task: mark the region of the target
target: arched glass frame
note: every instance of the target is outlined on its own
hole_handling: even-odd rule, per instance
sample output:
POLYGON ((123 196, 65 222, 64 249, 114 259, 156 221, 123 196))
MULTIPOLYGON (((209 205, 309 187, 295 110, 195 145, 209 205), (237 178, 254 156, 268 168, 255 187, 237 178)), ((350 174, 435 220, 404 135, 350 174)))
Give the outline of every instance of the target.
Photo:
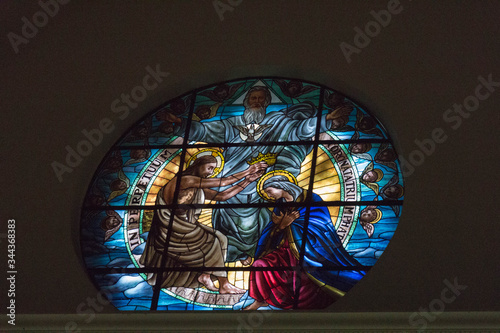
POLYGON ((347 292, 367 273, 385 250, 397 227, 404 196, 402 175, 395 150, 384 127, 360 105, 335 90, 314 83, 293 79, 268 77, 234 80, 194 90, 166 103, 146 116, 131 128, 107 154, 91 181, 82 210, 81 227, 81 246, 85 264, 96 286, 105 293, 114 306, 121 310, 177 310, 306 309, 325 308, 347 292))

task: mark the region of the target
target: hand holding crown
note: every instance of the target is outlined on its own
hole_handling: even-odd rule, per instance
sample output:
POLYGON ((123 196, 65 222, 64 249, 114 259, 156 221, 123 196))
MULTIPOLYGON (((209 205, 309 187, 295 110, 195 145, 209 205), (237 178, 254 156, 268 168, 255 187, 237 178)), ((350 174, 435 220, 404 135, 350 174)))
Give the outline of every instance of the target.
POLYGON ((248 169, 247 168, 248 174, 246 177, 247 180, 251 182, 255 181, 257 179, 262 176, 268 166, 269 165, 265 162, 262 161, 257 163, 250 165, 248 169))

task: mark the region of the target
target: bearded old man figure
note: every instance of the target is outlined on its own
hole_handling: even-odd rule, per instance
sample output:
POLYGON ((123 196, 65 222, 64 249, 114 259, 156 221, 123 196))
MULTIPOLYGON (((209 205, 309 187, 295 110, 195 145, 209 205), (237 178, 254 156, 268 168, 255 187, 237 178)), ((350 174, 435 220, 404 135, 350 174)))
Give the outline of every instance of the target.
MULTIPOLYGON (((244 114, 218 120, 199 122, 193 121, 190 128, 189 140, 211 143, 282 142, 310 141, 315 135, 318 120, 316 116, 317 111, 312 103, 300 103, 279 111, 267 112, 267 108, 271 102, 271 95, 267 87, 257 86, 249 89, 244 99, 244 114)), ((215 229, 220 231, 227 236, 229 242, 227 261, 241 260, 243 264, 250 264, 258 240, 265 226, 270 218, 270 211, 265 208, 251 207, 237 208, 217 209, 213 211, 212 222, 215 229)), ((251 146, 239 146, 225 148, 223 153, 225 161, 224 169, 220 176, 227 177, 227 175, 243 171, 250 161, 261 154, 276 154, 275 169, 287 170, 295 176, 299 175, 301 163, 312 149, 311 145, 293 145, 251 146)), ((253 184, 226 201, 231 204, 256 203, 261 201, 253 184)), ((170 114, 170 120, 178 124, 177 135, 183 135, 187 121, 170 114)), ((327 131, 331 126, 331 114, 320 117, 320 132, 327 131)))

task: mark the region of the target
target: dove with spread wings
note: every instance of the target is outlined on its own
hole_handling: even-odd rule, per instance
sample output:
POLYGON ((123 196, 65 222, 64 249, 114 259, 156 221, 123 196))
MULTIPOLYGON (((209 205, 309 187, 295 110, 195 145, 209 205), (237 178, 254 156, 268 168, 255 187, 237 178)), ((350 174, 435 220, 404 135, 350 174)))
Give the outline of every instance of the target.
POLYGON ((269 124, 258 125, 260 124, 249 124, 245 126, 243 125, 233 125, 233 127, 237 129, 240 133, 240 136, 243 141, 248 142, 254 142, 261 137, 264 131, 269 128, 273 126, 269 124))

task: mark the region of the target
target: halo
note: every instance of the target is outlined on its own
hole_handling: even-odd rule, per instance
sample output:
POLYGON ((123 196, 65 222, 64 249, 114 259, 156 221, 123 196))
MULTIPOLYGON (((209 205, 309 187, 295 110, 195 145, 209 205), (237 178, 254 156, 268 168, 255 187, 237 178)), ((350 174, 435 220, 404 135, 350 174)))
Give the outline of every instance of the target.
POLYGON ((267 181, 270 177, 281 175, 287 177, 289 181, 295 184, 296 185, 298 185, 298 182, 295 176, 289 172, 285 170, 274 170, 267 173, 261 177, 259 179, 256 186, 258 194, 265 200, 269 201, 273 201, 275 200, 271 199, 263 189, 263 186, 266 180, 267 181))
POLYGON ((193 164, 196 159, 201 156, 210 155, 216 158, 217 163, 212 175, 209 176, 209 178, 212 178, 218 175, 222 170, 224 166, 224 158, 222 154, 219 150, 207 148, 208 149, 203 149, 193 154, 188 160, 186 164, 186 168, 193 164))
POLYGON ((384 175, 383 171, 380 169, 373 169, 373 171, 377 174, 377 178, 375 182, 377 182, 383 179, 384 175))
POLYGON ((372 221, 368 223, 374 224, 381 220, 381 219, 383 215, 382 211, 379 209, 375 209, 375 211, 377 215, 375 219, 372 221))

